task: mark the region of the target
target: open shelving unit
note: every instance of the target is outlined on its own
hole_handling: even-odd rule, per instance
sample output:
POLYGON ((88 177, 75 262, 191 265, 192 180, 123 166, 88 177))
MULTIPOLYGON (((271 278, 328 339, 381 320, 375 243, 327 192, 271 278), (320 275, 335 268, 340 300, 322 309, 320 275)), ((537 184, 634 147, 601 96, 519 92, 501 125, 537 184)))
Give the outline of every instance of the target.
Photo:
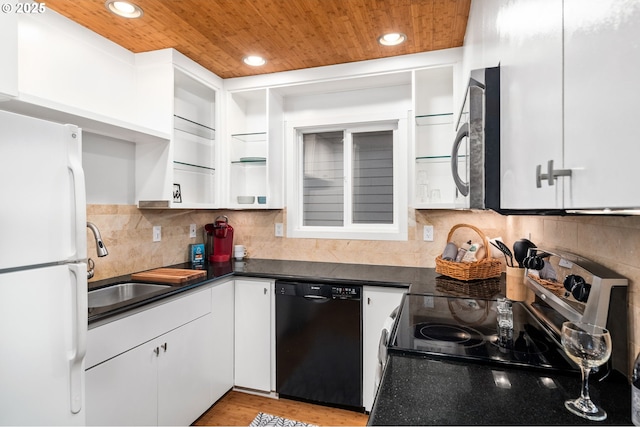
POLYGON ((265 209, 282 207, 283 161, 282 120, 282 99, 268 88, 232 93, 228 97, 229 139, 227 148, 229 169, 229 191, 228 206, 237 209, 265 209))
POLYGON ((216 167, 215 144, 216 140, 215 123, 215 113, 216 91, 177 69, 175 73, 174 94, 174 126, 173 185, 180 185, 181 201, 176 200, 175 193, 173 199, 173 206, 181 203, 188 206, 216 205, 216 167))
POLYGON ((172 138, 166 147, 147 147, 148 157, 154 159, 158 172, 150 171, 144 199, 138 201, 139 208, 166 208, 189 209, 200 208, 204 209, 219 207, 216 135, 216 114, 217 90, 181 68, 172 66, 173 80, 173 127, 172 138), (158 165, 166 165, 166 170, 162 170, 158 165))
MULTIPOLYGON (((452 155, 451 151, 453 142, 455 136, 453 106, 453 68, 449 66, 416 70, 414 75, 415 115, 414 153, 415 157, 414 172, 414 184, 413 205, 417 208, 433 209, 438 208, 453 208, 457 196, 451 170, 452 155)), ((465 170, 466 155, 459 152, 457 159, 460 170, 465 170)))

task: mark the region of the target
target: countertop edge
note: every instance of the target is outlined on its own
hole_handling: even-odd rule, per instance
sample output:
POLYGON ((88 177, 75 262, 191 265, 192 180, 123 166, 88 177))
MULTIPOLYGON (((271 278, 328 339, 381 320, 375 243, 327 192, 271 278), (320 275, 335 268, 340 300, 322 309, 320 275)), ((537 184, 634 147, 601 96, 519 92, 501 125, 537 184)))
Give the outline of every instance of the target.
MULTIPOLYGON (((259 278, 278 280, 284 280, 317 281, 325 283, 344 284, 348 283, 365 286, 378 286, 410 289, 412 283, 408 281, 373 280, 369 278, 339 277, 341 269, 366 269, 370 266, 380 270, 392 270, 410 267, 374 266, 355 264, 345 264, 291 261, 277 260, 277 263, 291 264, 300 263, 321 266, 323 270, 328 271, 326 276, 303 274, 286 273, 270 271, 246 271, 236 270, 231 262, 204 266, 208 273, 205 279, 191 281, 184 284, 174 285, 167 289, 113 306, 108 309, 95 308, 89 310, 88 325, 93 328, 98 323, 112 318, 116 319, 130 314, 144 307, 194 289, 211 284, 220 280, 236 277, 259 278)), ((89 291, 125 282, 132 281, 131 274, 127 274, 88 283, 89 291)), ((181 268, 194 269, 189 262, 167 266, 163 268, 181 268)), ((254 263, 267 263, 273 260, 253 260, 254 263)))

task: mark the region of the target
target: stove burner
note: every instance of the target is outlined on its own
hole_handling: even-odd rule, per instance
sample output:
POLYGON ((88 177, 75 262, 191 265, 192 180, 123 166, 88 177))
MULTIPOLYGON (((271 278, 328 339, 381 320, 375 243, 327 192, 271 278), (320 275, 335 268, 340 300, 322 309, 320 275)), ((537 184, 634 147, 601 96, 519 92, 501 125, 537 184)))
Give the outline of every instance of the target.
POLYGON ((415 337, 444 344, 455 345, 463 347, 474 347, 483 344, 485 340, 481 333, 471 328, 460 325, 455 325, 432 323, 418 323, 415 328, 415 337))
POLYGON ((490 341, 493 345, 504 348, 505 347, 512 351, 516 358, 521 357, 525 357, 531 355, 539 355, 547 353, 549 351, 549 347, 546 343, 531 336, 524 331, 520 331, 519 336, 514 340, 506 342, 498 337, 494 340, 490 341))

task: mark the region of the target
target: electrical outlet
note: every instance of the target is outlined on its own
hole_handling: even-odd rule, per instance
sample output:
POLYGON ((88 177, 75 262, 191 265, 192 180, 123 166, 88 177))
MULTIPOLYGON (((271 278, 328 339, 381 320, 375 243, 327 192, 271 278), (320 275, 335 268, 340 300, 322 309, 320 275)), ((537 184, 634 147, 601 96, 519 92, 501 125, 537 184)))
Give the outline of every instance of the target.
POLYGON ((425 225, 423 229, 423 240, 426 241, 434 241, 434 229, 433 225, 425 225))
POLYGON ((190 224, 189 235, 190 238, 195 238, 196 236, 196 224, 190 224))
POLYGON ((153 226, 153 242, 157 242, 161 241, 161 226, 153 226))
POLYGON ((424 295, 423 298, 423 303, 424 307, 429 308, 434 308, 434 299, 433 295, 424 295))
POLYGON ((283 237, 284 232, 283 227, 283 223, 276 223, 275 226, 275 236, 278 237, 283 237))

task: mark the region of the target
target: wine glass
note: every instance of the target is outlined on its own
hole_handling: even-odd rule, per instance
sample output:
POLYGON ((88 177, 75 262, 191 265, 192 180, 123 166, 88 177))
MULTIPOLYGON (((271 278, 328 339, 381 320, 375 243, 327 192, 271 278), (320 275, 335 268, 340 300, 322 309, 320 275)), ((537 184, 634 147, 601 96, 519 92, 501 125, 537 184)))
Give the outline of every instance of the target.
POLYGON ((588 380, 591 369, 605 363, 610 357, 612 348, 610 335, 607 329, 587 323, 565 322, 562 327, 561 340, 564 350, 570 358, 580 366, 582 374, 582 387, 581 396, 574 400, 567 400, 564 405, 569 411, 577 415, 590 420, 600 421, 606 419, 607 415, 605 411, 592 402, 589 395, 588 380))

